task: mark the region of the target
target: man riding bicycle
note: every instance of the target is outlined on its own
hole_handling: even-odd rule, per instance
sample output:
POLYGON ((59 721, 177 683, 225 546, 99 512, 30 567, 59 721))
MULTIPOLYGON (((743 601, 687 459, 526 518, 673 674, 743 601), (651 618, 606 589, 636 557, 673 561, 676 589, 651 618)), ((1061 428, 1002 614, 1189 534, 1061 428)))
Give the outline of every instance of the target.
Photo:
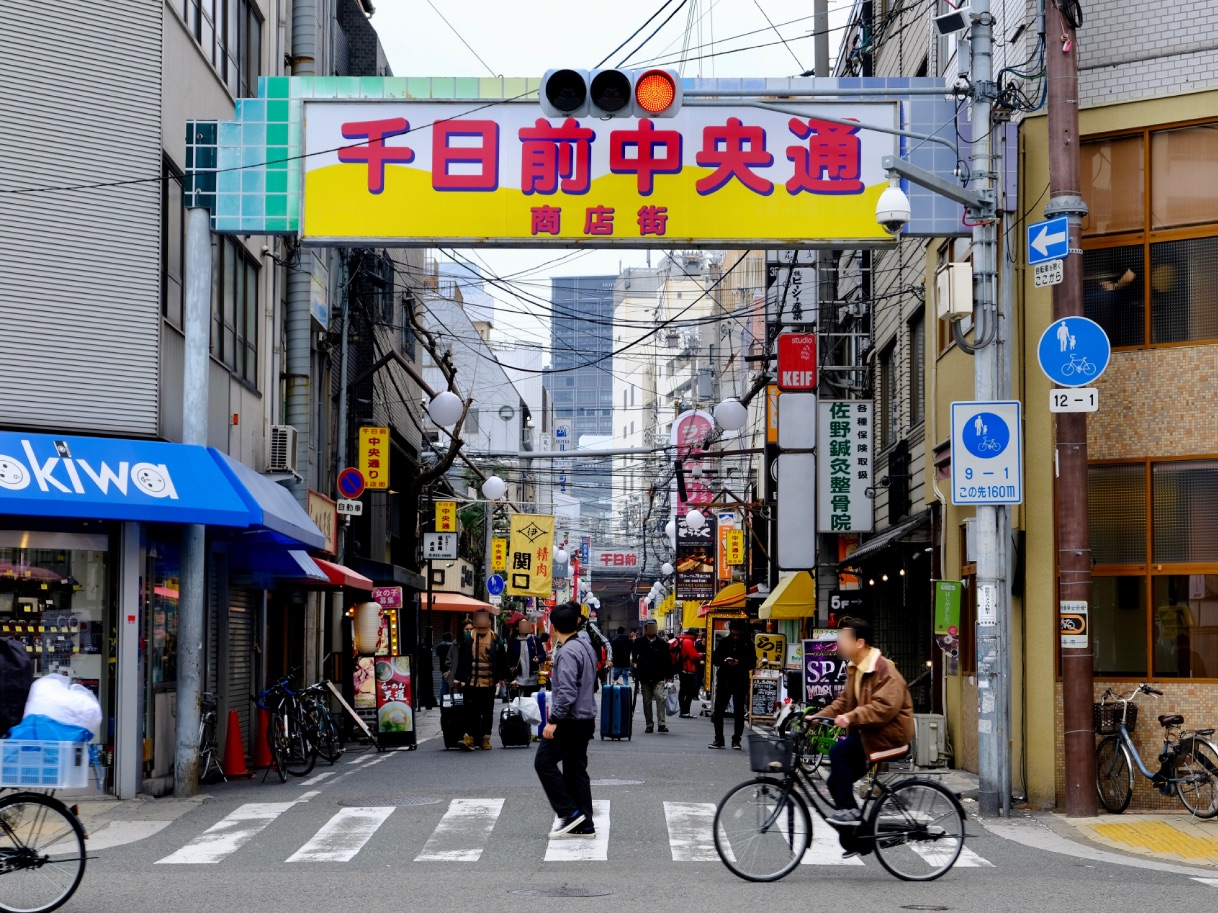
POLYGON ((865 775, 870 764, 900 758, 907 753, 914 734, 914 722, 911 696, 905 680, 892 662, 872 645, 873 631, 871 623, 860 618, 847 618, 839 624, 838 653, 849 661, 846 686, 835 701, 815 715, 833 719, 834 724, 848 731, 848 735, 833 746, 829 753, 831 769, 827 785, 838 811, 827 820, 840 827, 855 827, 861 822, 853 784, 865 775))

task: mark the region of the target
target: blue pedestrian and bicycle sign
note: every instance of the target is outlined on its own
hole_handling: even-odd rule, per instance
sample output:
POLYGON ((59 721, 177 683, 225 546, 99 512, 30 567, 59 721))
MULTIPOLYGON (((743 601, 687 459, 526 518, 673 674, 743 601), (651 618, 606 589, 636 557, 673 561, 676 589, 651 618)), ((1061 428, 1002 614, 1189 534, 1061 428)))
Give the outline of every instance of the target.
POLYGON ((1038 359, 1042 370, 1050 380, 1061 386, 1070 387, 1086 386, 1100 377, 1108 366, 1111 354, 1111 346, 1105 331, 1095 322, 1085 317, 1069 317, 1053 322, 1043 334, 1038 345, 1038 359))
POLYGON ((505 582, 503 577, 497 574, 492 574, 486 581, 488 593, 493 596, 499 596, 504 592, 505 586, 505 582))
POLYGON ((1016 401, 995 402, 956 402, 951 405, 952 438, 951 453, 952 501, 958 505, 980 505, 1015 504, 1022 502, 1021 405, 1016 401))
POLYGON ((1028 265, 1032 265, 1053 260, 1063 259, 1069 254, 1069 224, 1066 215, 1028 225, 1027 232, 1028 265))

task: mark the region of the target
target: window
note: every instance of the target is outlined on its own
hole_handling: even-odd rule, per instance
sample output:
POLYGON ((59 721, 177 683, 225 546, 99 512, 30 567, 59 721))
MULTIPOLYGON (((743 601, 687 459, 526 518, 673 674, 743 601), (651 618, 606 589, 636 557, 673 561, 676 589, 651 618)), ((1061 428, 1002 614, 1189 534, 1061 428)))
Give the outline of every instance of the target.
POLYGON ((258 266, 235 239, 213 235, 213 277, 211 354, 234 374, 252 386, 257 384, 258 294, 258 266))
POLYGON ((1093 140, 1082 144, 1082 191, 1090 212, 1084 224, 1084 305, 1086 316, 1102 324, 1116 348, 1218 340, 1218 121, 1093 140))
POLYGON ((896 362, 896 347, 894 342, 880 355, 879 373, 881 421, 880 426, 880 447, 888 448, 897 442, 899 426, 899 404, 897 400, 896 362))
POLYGON ((1097 675, 1137 678, 1218 678, 1218 461, 1190 460, 1092 465, 1089 470, 1089 508, 1094 566, 1091 617, 1097 675))
POLYGON ((179 328, 183 326, 184 291, 185 211, 183 195, 183 175, 166 156, 163 163, 165 178, 162 183, 162 223, 161 245, 162 267, 161 302, 163 315, 179 328))
POLYGON ((925 417, 925 325, 923 312, 919 311, 909 323, 909 362, 908 367, 910 399, 910 425, 915 426, 922 423, 925 417))
POLYGON ((261 43, 262 21, 252 0, 176 0, 176 7, 190 33, 234 97, 250 97, 256 94, 258 77, 261 71, 261 43))

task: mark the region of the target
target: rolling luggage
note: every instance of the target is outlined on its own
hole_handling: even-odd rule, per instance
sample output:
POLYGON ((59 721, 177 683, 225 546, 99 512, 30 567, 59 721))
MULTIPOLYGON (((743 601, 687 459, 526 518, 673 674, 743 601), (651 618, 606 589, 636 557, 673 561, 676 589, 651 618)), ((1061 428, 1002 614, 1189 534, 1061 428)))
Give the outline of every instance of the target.
POLYGON ((441 702, 440 718, 444 749, 449 750, 456 749, 464 736, 466 728, 466 720, 463 703, 463 697, 459 694, 454 695, 450 693, 445 695, 441 702))
POLYGON ((546 690, 543 689, 538 691, 536 695, 541 715, 541 721, 538 725, 536 731, 536 738, 540 739, 542 736, 542 731, 547 723, 548 719, 548 712, 547 708, 548 694, 546 690))
POLYGON ((632 732, 633 707, 630 688, 624 685, 606 685, 601 692, 601 715, 600 734, 601 740, 608 738, 617 740, 624 739, 630 740, 632 732))
POLYGON ((502 710, 499 725, 499 734, 503 748, 530 747, 532 740, 531 728, 518 710, 509 707, 502 710))

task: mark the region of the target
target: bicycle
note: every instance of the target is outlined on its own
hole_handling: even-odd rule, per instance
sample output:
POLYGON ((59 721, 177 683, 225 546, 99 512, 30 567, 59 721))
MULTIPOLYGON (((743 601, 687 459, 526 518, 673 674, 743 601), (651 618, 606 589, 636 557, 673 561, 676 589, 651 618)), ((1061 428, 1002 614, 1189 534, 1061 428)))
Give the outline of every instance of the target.
MULTIPOLYGON (((808 769, 797 741, 754 733, 749 735, 750 767, 758 776, 731 789, 719 804, 714 817, 714 841, 721 860, 734 874, 748 881, 767 882, 779 880, 799 865, 812 842, 812 819, 806 802, 810 801, 820 817, 828 818, 835 806, 822 791, 813 770, 808 769)), ((964 811, 955 795, 941 784, 928 779, 901 776, 893 782, 881 779, 881 764, 870 765, 859 826, 839 829, 839 838, 845 851, 865 855, 874 852, 886 871, 905 881, 931 881, 948 872, 958 859, 964 845, 964 811)))
POLYGON ((307 721, 311 726, 311 738, 319 756, 331 764, 335 764, 344 752, 343 743, 337 723, 332 714, 327 700, 328 690, 324 681, 305 688, 301 694, 301 700, 307 715, 307 721))
POLYGON ((201 693, 201 713, 199 731, 199 782, 207 782, 213 774, 217 774, 227 783, 220 761, 217 737, 217 700, 215 694, 205 692, 201 693))
POLYGON ((1215 729, 1181 730, 1185 718, 1179 714, 1160 714, 1157 719, 1164 732, 1164 747, 1159 756, 1160 769, 1153 773, 1148 769, 1131 737, 1137 721, 1137 695, 1142 694, 1162 696, 1163 692, 1144 683, 1124 695, 1107 688, 1093 709, 1096 732, 1104 737, 1096 748, 1097 772, 1097 790, 1101 804, 1111 813, 1118 814, 1126 810, 1132 798, 1134 768, 1166 797, 1175 794, 1190 813, 1199 818, 1218 817, 1218 748, 1209 738, 1215 729))
POLYGON ((288 775, 303 777, 312 771, 316 762, 317 750, 309 736, 309 726, 306 720, 306 713, 297 693, 290 689, 291 676, 285 676, 254 699, 257 706, 268 711, 267 743, 275 763, 276 772, 281 782, 286 782, 288 775), (268 704, 268 698, 274 698, 273 706, 268 704))
POLYGON ((30 792, 11 792, 0 796, 0 877, 0 913, 49 913, 64 904, 73 894, 82 880, 86 864, 84 827, 71 809, 50 794, 30 792))
POLYGON ((816 771, 831 749, 847 733, 843 729, 825 720, 814 721, 814 715, 822 711, 830 702, 826 699, 809 705, 796 705, 788 699, 776 720, 775 731, 781 737, 789 735, 802 744, 801 754, 808 773, 816 771))
POLYGON ((1063 376, 1069 376, 1073 374, 1077 371, 1081 376, 1091 376, 1095 374, 1097 367, 1089 362, 1085 356, 1074 356, 1072 355, 1067 363, 1063 364, 1061 370, 1063 376))

